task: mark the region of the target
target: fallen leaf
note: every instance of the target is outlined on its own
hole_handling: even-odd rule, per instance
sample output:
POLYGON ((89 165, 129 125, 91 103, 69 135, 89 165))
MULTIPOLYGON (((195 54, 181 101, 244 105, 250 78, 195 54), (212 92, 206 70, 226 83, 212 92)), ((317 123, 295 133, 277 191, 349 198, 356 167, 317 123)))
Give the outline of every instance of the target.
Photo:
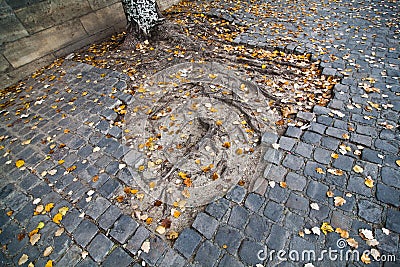
POLYGON ((387 228, 382 228, 382 232, 386 235, 389 235, 390 234, 390 230, 386 229, 387 228))
POLYGON ((82 259, 84 259, 90 254, 86 251, 83 251, 81 254, 82 259))
POLYGON ((179 218, 181 214, 181 212, 177 210, 173 209, 171 209, 172 216, 175 218, 179 218))
POLYGON ((22 142, 22 145, 27 145, 31 143, 31 139, 29 139, 27 140, 22 142))
POLYGON ((151 225, 152 221, 153 223, 153 218, 149 217, 146 219, 146 224, 149 225, 151 225))
POLYGON ((67 172, 71 172, 75 170, 77 167, 78 166, 74 165, 72 166, 68 168, 67 167, 67 172))
POLYGON ((365 240, 370 240, 374 239, 373 232, 371 230, 365 229, 359 229, 359 233, 361 237, 365 240))
POLYGON ((371 239, 373 240, 367 240, 366 243, 367 245, 373 247, 371 246, 375 246, 379 245, 379 243, 376 239, 371 239))
POLYGON ((316 172, 320 174, 325 174, 324 170, 322 168, 318 167, 317 169, 316 167, 316 172))
POLYGON ((63 215, 59 213, 58 213, 53 217, 52 221, 57 224, 61 224, 60 223, 63 217, 63 215))
POLYGON ((327 191, 326 193, 329 198, 333 197, 334 195, 335 194, 331 191, 327 191))
POLYGON ((380 257, 380 253, 377 249, 373 248, 370 250, 370 255, 377 261, 379 261, 380 257))
POLYGON ((345 173, 341 170, 337 169, 328 169, 327 171, 331 174, 338 176, 341 176, 345 173))
POLYGON ((65 206, 59 209, 59 213, 62 214, 62 217, 63 215, 64 217, 69 209, 69 208, 65 206))
POLYGON ((369 257, 366 253, 363 253, 361 257, 361 261, 365 264, 369 264, 371 263, 371 259, 369 257))
POLYGON ((322 232, 326 235, 329 232, 334 232, 334 231, 333 227, 326 222, 324 222, 321 227, 322 232))
POLYGON ((17 168, 22 168, 20 167, 24 166, 25 163, 24 160, 20 159, 21 160, 17 160, 15 164, 17 168))
POLYGON ((288 187, 287 186, 286 182, 283 182, 283 181, 279 183, 280 185, 280 187, 284 188, 288 187))
POLYGON ((38 233, 39 229, 35 228, 37 229, 35 229, 30 232, 29 232, 28 236, 31 237, 35 234, 38 233))
POLYGON ((316 203, 311 203, 310 207, 312 208, 310 209, 319 210, 319 205, 316 203))
POLYGON ((19 233, 17 236, 17 240, 20 241, 21 241, 25 238, 26 234, 24 233, 19 233))
POLYGON ((350 246, 356 249, 358 248, 358 243, 354 238, 350 238, 345 240, 347 241, 347 242, 349 246, 350 246))
POLYGON ((53 261, 52 260, 48 260, 45 265, 45 267, 52 267, 53 265, 53 261))
POLYGON ((336 228, 335 231, 336 233, 340 234, 341 238, 345 238, 345 239, 349 238, 349 232, 340 228, 336 228))
POLYGON ((368 178, 365 178, 365 185, 370 188, 373 188, 374 186, 374 182, 370 177, 366 177, 368 178))
POLYGON ((8 217, 9 215, 9 217, 12 216, 13 212, 13 211, 11 210, 6 213, 8 217))
POLYGON ((353 168, 354 172, 359 173, 363 173, 364 169, 361 167, 357 165, 356 164, 353 168))
POLYGON ((44 222, 39 222, 38 226, 35 228, 40 229, 44 228, 45 225, 44 222))
POLYGON ((50 212, 52 209, 53 207, 54 209, 54 203, 50 203, 46 204, 46 205, 44 209, 46 212, 50 212))
POLYGON ((43 255, 45 257, 49 256, 53 251, 53 247, 49 246, 44 250, 43 255))
POLYGON ((141 246, 141 250, 146 253, 149 253, 150 249, 150 242, 148 241, 144 241, 146 242, 143 242, 141 246))
POLYGON ((65 229, 62 227, 60 228, 56 231, 54 235, 57 237, 61 236, 62 234, 63 232, 64 234, 65 229))
POLYGON ((160 234, 162 235, 166 232, 166 228, 164 226, 161 225, 157 226, 157 227, 155 231, 160 234))
POLYGON ((124 201, 124 196, 117 196, 116 199, 117 202, 120 203, 124 201))
POLYGON ((23 254, 18 261, 18 265, 22 265, 27 262, 29 258, 28 255, 24 254, 23 254))
POLYGON ((319 227, 315 227, 311 228, 312 233, 316 235, 320 236, 321 232, 321 231, 319 227))
POLYGON ((339 158, 339 155, 335 153, 332 153, 331 156, 332 158, 337 159, 339 158))
POLYGON ((334 203, 336 207, 344 205, 346 202, 347 201, 343 198, 339 196, 335 196, 337 197, 334 197, 334 203))
POLYGON ((61 165, 66 161, 62 159, 58 161, 58 164, 61 165))
POLYGON ((178 232, 171 230, 172 231, 168 231, 166 235, 166 238, 170 240, 174 240, 178 238, 179 235, 178 232))
POLYGON ((396 160, 396 163, 399 167, 400 165, 400 160, 396 160))
POLYGON ((41 238, 41 234, 35 233, 37 234, 33 234, 30 238, 30 242, 32 246, 36 244, 40 239, 41 238))
POLYGON ((184 197, 189 198, 190 197, 190 193, 188 189, 185 189, 181 192, 184 197))

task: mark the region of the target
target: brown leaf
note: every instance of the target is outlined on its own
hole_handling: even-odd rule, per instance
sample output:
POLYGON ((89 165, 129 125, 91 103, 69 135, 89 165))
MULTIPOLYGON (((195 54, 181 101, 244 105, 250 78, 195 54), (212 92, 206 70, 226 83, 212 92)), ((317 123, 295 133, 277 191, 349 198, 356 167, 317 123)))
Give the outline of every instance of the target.
POLYGON ((24 233, 19 233, 17 236, 17 240, 20 241, 21 241, 25 238, 26 234, 24 233))
POLYGON ((36 244, 40 239, 41 238, 41 234, 35 233, 37 234, 32 235, 30 238, 30 242, 32 246, 36 244))
POLYGON ((165 227, 167 229, 171 227, 171 223, 172 223, 170 219, 166 218, 161 221, 161 226, 165 227))

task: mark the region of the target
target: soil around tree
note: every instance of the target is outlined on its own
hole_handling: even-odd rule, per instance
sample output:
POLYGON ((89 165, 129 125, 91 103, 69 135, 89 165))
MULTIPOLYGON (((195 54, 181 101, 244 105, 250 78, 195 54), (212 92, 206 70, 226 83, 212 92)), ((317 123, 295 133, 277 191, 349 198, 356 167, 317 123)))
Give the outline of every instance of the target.
POLYGON ((318 62, 312 62, 310 55, 296 55, 274 50, 245 46, 232 41, 245 30, 246 26, 234 25, 214 15, 192 13, 189 6, 175 6, 166 13, 167 22, 157 26, 149 40, 134 40, 134 45, 127 46, 124 32, 100 44, 95 44, 74 56, 73 60, 90 64, 98 67, 112 69, 125 73, 131 77, 128 91, 137 100, 120 119, 118 126, 124 129, 124 142, 136 151, 127 161, 134 183, 120 192, 116 199, 125 212, 132 215, 149 228, 169 239, 175 239, 180 231, 192 223, 195 216, 209 202, 223 196, 235 184, 249 188, 256 175, 262 175, 263 168, 261 136, 266 131, 283 132, 287 125, 306 126, 305 122, 295 118, 298 111, 311 111, 314 105, 326 105, 331 97, 331 90, 336 82, 335 78, 321 75, 318 62), (245 166, 241 173, 241 164, 245 166))

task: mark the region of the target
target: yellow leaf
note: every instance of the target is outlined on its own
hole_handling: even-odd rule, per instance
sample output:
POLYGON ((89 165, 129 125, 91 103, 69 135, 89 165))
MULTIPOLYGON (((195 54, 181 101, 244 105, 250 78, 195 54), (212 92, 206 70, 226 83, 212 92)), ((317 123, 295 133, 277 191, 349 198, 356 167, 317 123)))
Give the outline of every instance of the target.
POLYGON ((321 227, 322 228, 320 228, 322 232, 326 235, 329 232, 334 232, 334 230, 331 225, 328 224, 330 223, 324 222, 321 227))
POLYGON ((374 184, 374 181, 369 177, 368 176, 365 180, 365 185, 370 188, 373 188, 374 184))
POLYGON ((221 146, 225 148, 230 148, 231 144, 230 142, 226 142, 221 146))
POLYGON ((209 74, 209 78, 214 79, 219 75, 216 74, 209 74))
POLYGON ((62 164, 66 161, 64 160, 59 160, 58 163, 59 164, 61 165, 62 164))
POLYGON ((11 210, 6 213, 8 217, 9 215, 9 217, 12 216, 13 212, 13 211, 11 210))
POLYGON ((45 263, 45 267, 52 267, 53 265, 53 261, 52 260, 48 260, 46 264, 45 263))
POLYGON ((288 187, 287 186, 286 182, 282 182, 284 181, 280 182, 280 187, 284 188, 288 187))
POLYGON ((347 140, 350 139, 350 136, 346 133, 342 135, 342 138, 347 140))
POLYGON ((320 174, 325 174, 324 170, 321 168, 316 168, 316 172, 320 174))
POLYGON ((67 169, 68 172, 70 172, 74 171, 77 167, 78 166, 74 165, 68 168, 67 169))
POLYGON ((61 224, 60 223, 63 217, 63 215, 59 213, 58 213, 53 217, 52 221, 57 224, 61 224))
POLYGON ((177 210, 176 209, 173 213, 173 217, 178 218, 181 214, 181 212, 177 210))
POLYGON ((396 163, 399 167, 400 165, 400 160, 396 160, 396 163))
POLYGON ((39 230, 40 229, 35 228, 37 229, 35 229, 30 232, 29 232, 28 236, 31 237, 35 234, 37 234, 39 230))
POLYGON ((43 222, 39 222, 38 227, 37 225, 37 229, 41 229, 44 228, 45 224, 43 222))
POLYGON ((17 160, 15 164, 17 168, 22 168, 20 167, 24 166, 25 163, 24 160, 20 159, 21 160, 17 160))
POLYGON ((331 156, 332 158, 336 159, 340 156, 338 154, 334 153, 332 153, 331 156))
POLYGON ((346 202, 347 201, 343 198, 339 196, 335 197, 334 196, 334 200, 335 206, 341 206, 345 204, 346 202))
POLYGON ((187 178, 187 174, 184 172, 180 171, 179 173, 178 171, 178 176, 183 179, 186 179, 187 178))
POLYGON ((64 132, 66 134, 70 132, 70 130, 69 129, 65 129, 64 132))
POLYGON ((363 168, 357 165, 356 164, 353 168, 354 172, 358 173, 362 173, 364 171, 363 168))
POLYGON ((63 216, 65 216, 67 211, 69 210, 69 208, 64 206, 65 207, 63 207, 59 209, 59 213, 63 216))
POLYGON ((152 221, 153 223, 153 218, 150 217, 146 219, 146 223, 147 225, 151 225, 152 221))
POLYGON ((260 67, 262 67, 262 69, 266 69, 267 66, 264 64, 260 67))
POLYGON ((31 143, 31 139, 29 139, 27 140, 22 142, 22 145, 27 145, 31 143))
POLYGON ((54 203, 48 203, 45 207, 45 211, 48 212, 50 212, 54 206, 54 203))
POLYGON ((371 263, 371 259, 369 257, 366 253, 363 253, 361 257, 361 261, 365 264, 369 264, 371 263))
POLYGON ((334 193, 331 191, 327 191, 326 193, 329 198, 330 196, 330 198, 334 196, 334 193))

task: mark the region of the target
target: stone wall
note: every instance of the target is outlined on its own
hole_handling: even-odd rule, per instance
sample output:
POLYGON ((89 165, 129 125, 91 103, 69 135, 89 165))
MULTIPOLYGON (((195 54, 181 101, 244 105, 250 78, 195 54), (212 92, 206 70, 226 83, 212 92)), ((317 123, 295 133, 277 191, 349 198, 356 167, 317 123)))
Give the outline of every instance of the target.
MULTIPOLYGON (((0 0, 0 89, 13 84, 22 79, 34 71, 50 63, 55 59, 66 55, 89 44, 99 41, 125 29, 126 21, 120 0, 4 0, 0 0)), ((177 0, 160 0, 159 5, 164 9, 178 2, 177 0)))

